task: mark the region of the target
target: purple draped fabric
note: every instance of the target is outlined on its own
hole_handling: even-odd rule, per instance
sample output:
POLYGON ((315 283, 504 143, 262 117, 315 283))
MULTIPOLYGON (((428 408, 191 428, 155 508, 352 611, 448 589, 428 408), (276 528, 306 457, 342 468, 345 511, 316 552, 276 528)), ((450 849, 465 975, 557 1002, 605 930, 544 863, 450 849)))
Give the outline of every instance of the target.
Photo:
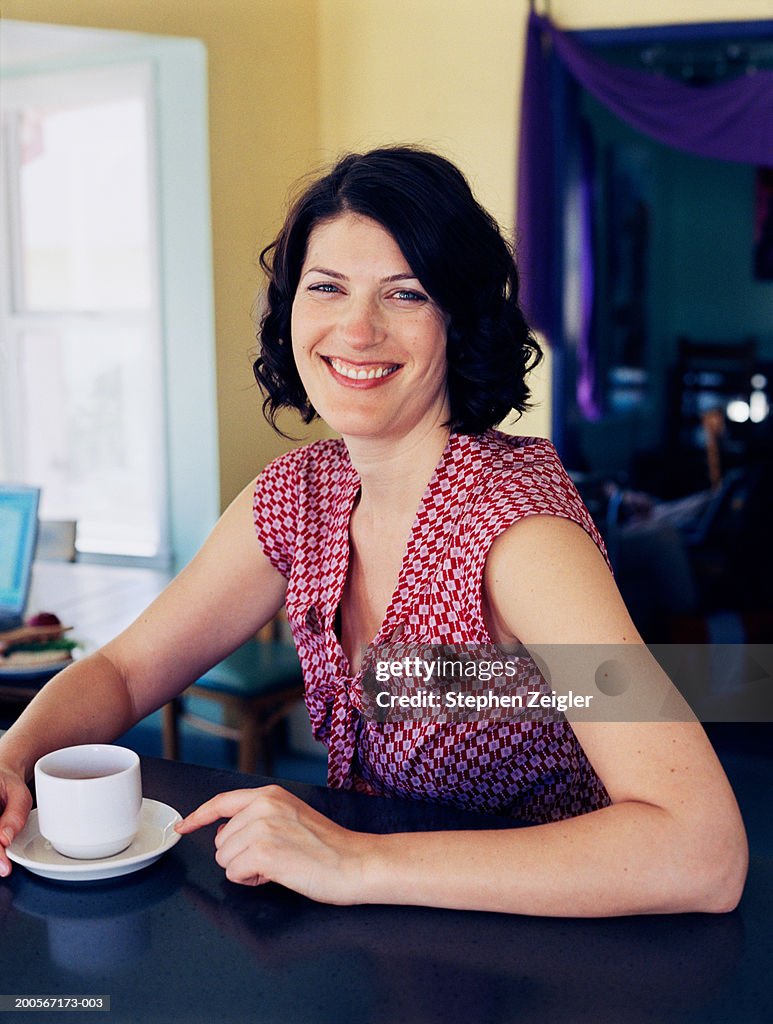
POLYGON ((533 14, 529 17, 524 73, 519 145, 516 254, 521 276, 521 302, 531 324, 552 340, 556 337, 558 324, 556 319, 560 304, 553 290, 557 277, 557 261, 553 157, 553 142, 550 97, 550 74, 548 54, 542 51, 548 40, 543 31, 543 21, 533 14))
POLYGON ((554 342, 561 336, 555 319, 560 305, 555 290, 559 276, 556 272, 556 238, 553 153, 551 130, 549 53, 551 49, 582 86, 629 124, 663 143, 703 156, 773 167, 773 71, 763 71, 710 85, 694 86, 643 71, 613 65, 554 28, 548 20, 532 13, 529 20, 523 91, 519 163, 518 218, 518 257, 523 279, 522 302, 532 324, 554 342))
POLYGON ((581 194, 579 207, 580 219, 580 310, 579 339, 577 359, 577 383, 576 392, 578 408, 587 420, 594 421, 600 418, 602 411, 602 398, 593 341, 595 335, 594 322, 595 290, 594 233, 593 208, 594 154, 591 132, 587 123, 583 123, 580 136, 581 194))
POLYGON ((773 71, 762 71, 709 85, 691 85, 655 74, 610 64, 545 22, 557 53, 573 76, 593 95, 621 118, 642 132, 670 146, 705 157, 768 166, 773 166, 773 71))

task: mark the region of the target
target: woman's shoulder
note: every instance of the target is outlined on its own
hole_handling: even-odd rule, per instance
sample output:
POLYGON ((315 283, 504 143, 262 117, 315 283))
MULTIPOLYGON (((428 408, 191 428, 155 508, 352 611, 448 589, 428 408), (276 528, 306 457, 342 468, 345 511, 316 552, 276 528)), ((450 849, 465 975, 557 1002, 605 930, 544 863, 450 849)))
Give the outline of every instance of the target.
POLYGON ((540 485, 548 489, 556 487, 574 489, 569 477, 552 442, 543 437, 511 435, 495 430, 490 430, 475 438, 474 447, 489 490, 502 486, 508 490, 530 488, 540 485))
MULTIPOLYGON (((332 439, 325 439, 297 447, 273 459, 257 477, 253 493, 253 518, 258 537, 273 565, 289 579, 298 533, 308 529, 308 509, 313 507, 323 514, 340 498, 342 482, 350 478, 343 468, 350 464, 343 442, 332 439)), ((318 523, 321 517, 317 514, 310 519, 318 523)))
POLYGON ((561 465, 559 456, 551 441, 544 437, 510 434, 494 428, 479 434, 466 436, 471 452, 486 461, 492 463, 495 468, 500 465, 504 467, 515 463, 524 465, 549 462, 561 465))
POLYGON ((585 530, 599 547, 604 548, 599 533, 574 484, 566 471, 554 446, 549 440, 541 437, 511 436, 499 431, 489 431, 476 439, 475 450, 479 455, 480 472, 476 473, 476 482, 471 495, 476 514, 472 519, 477 529, 495 535, 508 526, 532 516, 550 516, 575 522, 585 530))
POLYGON ((352 464, 343 440, 324 439, 301 446, 282 455, 270 463, 256 481, 256 505, 283 506, 286 516, 306 518, 305 510, 314 509, 313 519, 317 520, 352 501, 359 486, 359 477, 352 464))
POLYGON ((339 439, 322 439, 293 448, 270 461, 260 475, 269 477, 300 478, 330 474, 335 474, 351 464, 344 442, 339 439))

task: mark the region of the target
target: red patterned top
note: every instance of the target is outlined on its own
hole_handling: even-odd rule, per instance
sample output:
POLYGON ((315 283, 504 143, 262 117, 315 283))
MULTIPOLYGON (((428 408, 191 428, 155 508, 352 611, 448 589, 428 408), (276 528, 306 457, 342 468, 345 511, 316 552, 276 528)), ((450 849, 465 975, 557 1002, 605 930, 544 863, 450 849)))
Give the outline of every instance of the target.
MULTIPOLYGON (((541 822, 571 817, 611 803, 567 720, 478 720, 444 725, 429 719, 380 723, 362 713, 362 673, 352 675, 334 624, 347 574, 350 518, 360 481, 342 441, 328 439, 294 450, 272 462, 257 480, 254 502, 256 533, 270 561, 288 580, 287 613, 303 669, 307 704, 314 734, 329 747, 328 785, 376 794, 424 799, 541 822)), ((400 570, 397 586, 374 644, 384 644, 399 635, 400 643, 493 644, 483 619, 481 585, 485 560, 494 538, 516 521, 531 514, 551 514, 577 521, 603 550, 599 534, 550 443, 544 439, 513 437, 490 430, 481 436, 452 434, 420 504, 400 570)))

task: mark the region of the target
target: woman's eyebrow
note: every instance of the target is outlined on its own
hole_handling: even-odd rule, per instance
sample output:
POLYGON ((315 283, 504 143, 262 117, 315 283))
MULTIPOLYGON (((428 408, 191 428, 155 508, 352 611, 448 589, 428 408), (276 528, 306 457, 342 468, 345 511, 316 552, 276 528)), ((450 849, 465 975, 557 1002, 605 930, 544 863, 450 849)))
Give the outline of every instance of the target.
MULTIPOLYGON (((348 276, 340 272, 327 268, 319 266, 314 266, 307 269, 303 274, 304 278, 308 273, 319 273, 333 278, 338 280, 347 281, 348 276)), ((401 281, 413 280, 418 281, 417 276, 409 271, 405 271, 382 278, 380 283, 391 283, 401 281)))
POLYGON ((413 280, 418 281, 416 275, 410 272, 404 272, 393 275, 391 275, 382 279, 382 283, 388 283, 405 280, 413 280))
POLYGON ((347 280, 346 275, 328 268, 316 266, 307 269, 303 274, 304 278, 308 273, 318 273, 341 280, 347 280))

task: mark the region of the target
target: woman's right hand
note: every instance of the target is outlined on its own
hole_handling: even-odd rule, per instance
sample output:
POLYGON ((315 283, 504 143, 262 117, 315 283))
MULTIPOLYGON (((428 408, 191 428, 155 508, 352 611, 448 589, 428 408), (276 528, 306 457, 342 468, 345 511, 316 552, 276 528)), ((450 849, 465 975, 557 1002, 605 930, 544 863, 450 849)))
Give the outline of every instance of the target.
POLYGON ((31 794, 23 778, 13 771, 0 765, 0 877, 7 877, 11 871, 11 862, 7 855, 7 848, 25 825, 32 805, 31 794))

